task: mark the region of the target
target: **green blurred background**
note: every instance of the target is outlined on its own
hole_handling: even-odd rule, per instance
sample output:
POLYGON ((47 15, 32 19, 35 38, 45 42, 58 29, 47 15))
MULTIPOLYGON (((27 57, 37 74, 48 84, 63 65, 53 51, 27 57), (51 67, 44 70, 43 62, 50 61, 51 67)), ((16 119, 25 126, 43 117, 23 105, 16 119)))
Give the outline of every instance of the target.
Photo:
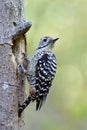
MULTIPOLYGON (((87 0, 25 0, 25 16, 27 21, 32 21, 32 27, 27 35, 28 45, 28 54, 31 59, 37 47, 37 44, 40 38, 47 35, 54 37, 54 38, 59 37, 60 39, 56 44, 54 49, 53 50, 57 58, 58 67, 57 71, 56 76, 46 102, 42 108, 41 111, 37 112, 35 110, 35 103, 31 103, 28 107, 25 112, 25 130, 87 130, 87 77, 87 42, 86 44, 87 38, 87 0)), ((29 87, 27 84, 26 91, 28 95, 28 92, 29 87)))

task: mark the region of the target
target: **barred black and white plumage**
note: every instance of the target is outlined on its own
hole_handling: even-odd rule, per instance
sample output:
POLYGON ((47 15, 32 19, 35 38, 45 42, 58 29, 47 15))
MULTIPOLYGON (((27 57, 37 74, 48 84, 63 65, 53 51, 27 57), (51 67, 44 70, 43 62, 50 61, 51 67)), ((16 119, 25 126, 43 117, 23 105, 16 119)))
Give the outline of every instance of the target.
POLYGON ((52 47, 55 41, 59 39, 57 38, 58 39, 54 39, 50 37, 45 37, 40 41, 39 46, 34 56, 30 62, 28 67, 27 74, 27 78, 30 84, 30 90, 29 94, 30 93, 28 97, 24 102, 23 104, 19 106, 19 112, 18 110, 19 116, 20 116, 23 110, 28 106, 31 101, 36 101, 36 110, 40 110, 42 106, 46 99, 47 95, 49 92, 51 85, 52 87, 52 82, 55 76, 56 71, 57 67, 55 55, 51 52, 52 47))

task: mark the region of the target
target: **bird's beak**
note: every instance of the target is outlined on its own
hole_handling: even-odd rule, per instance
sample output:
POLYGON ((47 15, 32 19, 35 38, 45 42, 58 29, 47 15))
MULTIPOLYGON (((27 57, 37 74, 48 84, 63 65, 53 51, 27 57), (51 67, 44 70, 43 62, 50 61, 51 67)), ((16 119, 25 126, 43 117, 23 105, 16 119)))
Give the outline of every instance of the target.
POLYGON ((55 38, 54 40, 53 38, 53 43, 54 43, 60 38, 55 38))
POLYGON ((53 48, 55 43, 59 38, 54 38, 56 39, 52 39, 51 44, 51 50, 53 48))

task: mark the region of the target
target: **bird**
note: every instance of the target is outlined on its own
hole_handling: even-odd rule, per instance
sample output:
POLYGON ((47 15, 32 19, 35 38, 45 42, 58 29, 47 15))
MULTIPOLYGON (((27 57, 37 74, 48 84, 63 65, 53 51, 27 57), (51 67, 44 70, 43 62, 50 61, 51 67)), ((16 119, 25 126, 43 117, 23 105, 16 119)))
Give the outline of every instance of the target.
MULTIPOLYGON (((46 100, 48 94, 55 76, 57 68, 56 58, 53 52, 52 51, 52 47, 53 49, 55 42, 60 38, 55 38, 48 36, 44 36, 46 37, 41 38, 39 42, 38 46, 34 55, 32 59, 30 60, 29 60, 27 55, 24 53, 23 52, 23 57, 26 62, 27 64, 28 62, 28 66, 26 72, 25 70, 21 71, 24 72, 26 76, 30 86, 29 91, 29 95, 22 104, 19 105, 18 114, 19 118, 21 115, 21 114, 24 110, 30 103, 32 100, 32 102, 36 101, 36 111, 41 109, 41 108, 43 104, 46 100)), ((24 69, 22 66, 21 69, 24 69)))

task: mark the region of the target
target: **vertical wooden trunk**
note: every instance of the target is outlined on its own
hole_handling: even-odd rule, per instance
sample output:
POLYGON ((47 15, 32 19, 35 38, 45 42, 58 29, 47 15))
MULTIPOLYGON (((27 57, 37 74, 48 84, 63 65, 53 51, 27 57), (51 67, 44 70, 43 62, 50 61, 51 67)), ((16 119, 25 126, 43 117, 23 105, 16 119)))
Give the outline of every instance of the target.
POLYGON ((25 52, 25 37, 21 35, 18 39, 14 41, 14 44, 11 36, 14 30, 15 26, 14 22, 15 23, 20 23, 18 22, 23 21, 24 17, 23 0, 0 0, 0 130, 22 130, 21 124, 22 126, 22 119, 21 118, 19 122, 17 110, 18 110, 18 102, 23 100, 24 94, 24 82, 21 83, 21 87, 17 79, 16 73, 16 69, 15 56, 21 57, 21 52, 25 52))

